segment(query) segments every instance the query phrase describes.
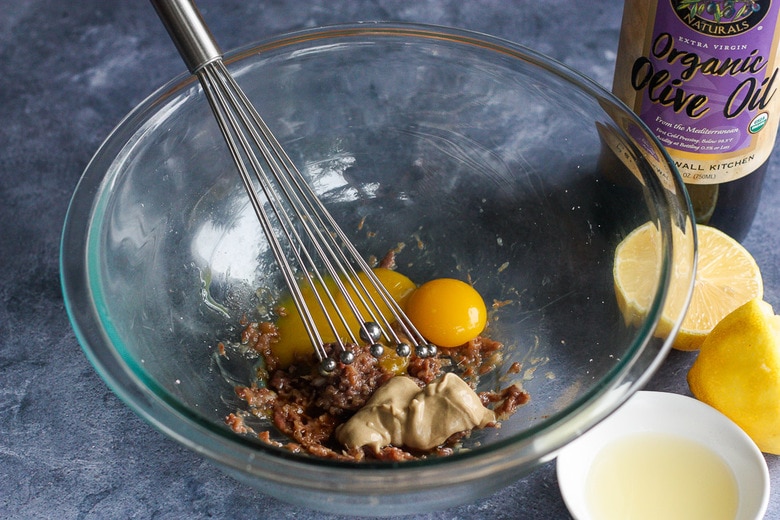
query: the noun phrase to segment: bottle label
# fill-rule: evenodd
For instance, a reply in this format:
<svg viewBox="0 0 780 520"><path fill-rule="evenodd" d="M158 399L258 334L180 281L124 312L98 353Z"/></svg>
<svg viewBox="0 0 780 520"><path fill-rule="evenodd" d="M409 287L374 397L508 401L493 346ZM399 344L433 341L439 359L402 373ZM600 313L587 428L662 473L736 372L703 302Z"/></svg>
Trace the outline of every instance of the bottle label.
<svg viewBox="0 0 780 520"><path fill-rule="evenodd" d="M685 182L693 184L715 184L737 179L752 172L767 160L773 148L780 114L776 107L780 100L780 74L777 67L777 25L780 0L716 1L658 0L653 29L645 35L644 48L640 56L634 59L629 72L630 88L635 91L634 110L665 146L674 160Z"/></svg>

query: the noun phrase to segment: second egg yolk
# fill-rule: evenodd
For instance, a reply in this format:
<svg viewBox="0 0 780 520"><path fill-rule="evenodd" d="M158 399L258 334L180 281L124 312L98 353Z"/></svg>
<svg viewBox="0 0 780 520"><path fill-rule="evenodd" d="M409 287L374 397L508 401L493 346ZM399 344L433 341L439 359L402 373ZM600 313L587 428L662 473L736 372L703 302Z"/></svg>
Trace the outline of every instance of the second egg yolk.
<svg viewBox="0 0 780 520"><path fill-rule="evenodd" d="M459 280L448 278L439 278L425 283L412 293L406 304L406 314L417 329L429 342L441 347L456 347L475 339L484 330L487 319L487 309L481 296L471 285Z"/></svg>

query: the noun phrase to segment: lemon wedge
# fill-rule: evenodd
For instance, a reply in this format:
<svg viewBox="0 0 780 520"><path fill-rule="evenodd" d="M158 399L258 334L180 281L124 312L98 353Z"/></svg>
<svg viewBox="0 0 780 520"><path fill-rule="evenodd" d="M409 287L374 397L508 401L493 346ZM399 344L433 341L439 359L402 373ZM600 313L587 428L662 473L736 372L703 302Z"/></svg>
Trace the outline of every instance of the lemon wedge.
<svg viewBox="0 0 780 520"><path fill-rule="evenodd" d="M758 299L754 299L741 306L721 320L702 344L700 351L688 374L688 384L695 397L719 410L742 428L754 441L764 453L780 454L780 316L775 315L770 305Z"/></svg>
<svg viewBox="0 0 780 520"><path fill-rule="evenodd" d="M720 320L741 305L752 299L763 297L763 283L758 266L748 251L738 242L726 234L712 227L699 225L697 229L699 242L697 267L692 297L683 321L673 343L674 348L681 350L696 350ZM627 324L639 325L647 315L661 273L661 232L649 221L632 232L617 246L613 271L615 288L618 304ZM680 261L676 254L684 254L693 239L692 235L675 228L673 243L676 259L673 264L671 285L656 335L665 338L672 332L674 321L684 307L691 273L685 268L690 263Z"/></svg>

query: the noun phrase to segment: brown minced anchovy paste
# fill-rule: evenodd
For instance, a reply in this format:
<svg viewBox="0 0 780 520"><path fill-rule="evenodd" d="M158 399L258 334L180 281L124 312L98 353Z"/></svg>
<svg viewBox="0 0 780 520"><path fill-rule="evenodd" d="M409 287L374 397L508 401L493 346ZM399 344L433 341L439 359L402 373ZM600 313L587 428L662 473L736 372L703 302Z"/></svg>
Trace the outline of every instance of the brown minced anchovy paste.
<svg viewBox="0 0 780 520"><path fill-rule="evenodd" d="M529 395L516 383L498 391L475 392L476 383L481 376L496 369L500 363L502 344L481 336L457 348L439 348L436 357L422 358L411 355L404 375L398 375L370 354L367 347L354 347L355 359L350 365L340 363L332 373L323 376L318 370L318 361L313 352L307 359L299 359L288 367L280 367L269 346L279 338L276 326L270 322L246 323L241 340L243 345L256 351L265 360L256 384L235 387L236 395L246 404L246 408L227 415L226 422L236 433L256 435L265 443L293 451L331 459L354 461L373 460L400 461L452 454L474 428L496 427L529 400ZM282 443L272 439L270 430L254 431L244 420L251 416L269 420L290 441ZM515 363L508 372L517 372L519 368Z"/></svg>

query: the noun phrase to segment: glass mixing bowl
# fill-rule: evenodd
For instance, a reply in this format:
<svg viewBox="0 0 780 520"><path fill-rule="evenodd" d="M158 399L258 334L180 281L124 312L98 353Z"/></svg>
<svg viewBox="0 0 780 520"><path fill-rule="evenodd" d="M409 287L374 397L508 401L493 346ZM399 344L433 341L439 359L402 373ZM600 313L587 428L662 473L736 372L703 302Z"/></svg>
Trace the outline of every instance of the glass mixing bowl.
<svg viewBox="0 0 780 520"><path fill-rule="evenodd" d="M238 340L242 315L251 316L267 297L281 290L276 268L199 85L190 75L177 77L131 112L105 141L88 166L74 194L63 231L61 257L62 284L72 324L88 358L115 393L148 422L237 478L284 500L334 512L378 515L426 511L466 502L495 491L553 457L558 449L611 413L644 383L670 348L670 342L654 338L675 265L690 273L695 262L695 235L683 184L662 148L642 124L604 89L552 60L512 43L463 31L409 25L361 24L298 32L228 54L227 64L283 145L362 253L379 257L403 243L397 268L418 283L441 276L470 280L491 307L488 335L506 344L500 383L521 382L532 400L499 428L476 431L456 455L402 463L349 463L324 460L275 448L229 430L223 419L237 407L232 385L250 380L255 360L232 356L228 361L216 354L218 343ZM637 326L626 326L616 303L612 275L614 248L629 232L652 220L663 237L649 315ZM481 389L496 387L499 376L482 378ZM692 240L672 242L674 228ZM518 374L505 374L515 361L523 366ZM678 280L689 294L693 280Z"/></svg>

